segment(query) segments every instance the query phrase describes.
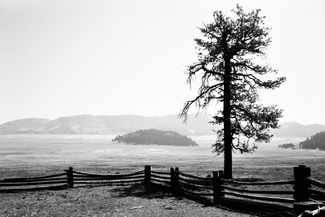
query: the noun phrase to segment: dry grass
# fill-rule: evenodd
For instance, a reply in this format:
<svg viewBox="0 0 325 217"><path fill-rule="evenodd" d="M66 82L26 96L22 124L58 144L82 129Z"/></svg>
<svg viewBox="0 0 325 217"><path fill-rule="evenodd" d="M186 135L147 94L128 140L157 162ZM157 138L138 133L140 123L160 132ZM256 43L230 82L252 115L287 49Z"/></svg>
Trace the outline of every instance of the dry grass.
<svg viewBox="0 0 325 217"><path fill-rule="evenodd" d="M90 173L104 174L127 173L143 170L145 165L151 165L153 170L167 171L171 167L179 167L180 171L203 177L223 168L223 156L216 156L211 153L210 145L213 141L201 141L200 146L188 148L180 147L148 146L129 146L112 143L107 139L100 139L63 136L48 136L12 136L0 137L0 180L5 178L42 176L61 173L71 165L75 170ZM121 186L103 186L101 187L82 187L57 191L44 191L0 194L0 216L227 216L232 217L258 215L262 213L245 214L231 210L226 210L211 206L205 206L196 201L155 189L148 191L139 186L135 187ZM325 178L324 168L325 162L325 153L321 152L302 150L279 150L276 143L263 147L253 155L234 155L233 162L233 176L240 179L251 179L268 181L293 180L293 167L303 164L311 167L312 177L324 182Z"/></svg>
<svg viewBox="0 0 325 217"><path fill-rule="evenodd" d="M37 216L41 217L50 216L112 216L117 217L121 216L136 217L151 216L149 217L160 216L186 216L190 217L195 216L226 216L230 217L245 216L254 216L254 215L226 210L211 206L205 206L192 200L187 199L183 197L174 195L165 191L161 191L158 189L146 189L142 186L117 186L113 187L107 186L87 188L89 187L83 187L57 191L43 191L1 194L0 201L1 205L0 210L0 216Z"/></svg>

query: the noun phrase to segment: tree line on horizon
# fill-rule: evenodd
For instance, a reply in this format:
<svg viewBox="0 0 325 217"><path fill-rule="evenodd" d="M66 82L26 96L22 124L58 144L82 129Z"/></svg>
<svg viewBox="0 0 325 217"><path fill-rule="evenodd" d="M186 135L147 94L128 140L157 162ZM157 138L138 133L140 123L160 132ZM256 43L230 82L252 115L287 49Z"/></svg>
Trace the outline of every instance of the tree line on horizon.
<svg viewBox="0 0 325 217"><path fill-rule="evenodd" d="M325 131L321 132L319 132L309 138L309 137L304 141L300 142L298 146L300 150L301 149L312 149L325 150ZM283 148L285 149L290 148L294 149L295 147L296 146L292 143L288 143L280 145L279 144L278 148Z"/></svg>
<svg viewBox="0 0 325 217"><path fill-rule="evenodd" d="M314 149L325 150L325 131L317 133L309 138L307 137L308 138L304 141L299 143L299 147L303 149Z"/></svg>

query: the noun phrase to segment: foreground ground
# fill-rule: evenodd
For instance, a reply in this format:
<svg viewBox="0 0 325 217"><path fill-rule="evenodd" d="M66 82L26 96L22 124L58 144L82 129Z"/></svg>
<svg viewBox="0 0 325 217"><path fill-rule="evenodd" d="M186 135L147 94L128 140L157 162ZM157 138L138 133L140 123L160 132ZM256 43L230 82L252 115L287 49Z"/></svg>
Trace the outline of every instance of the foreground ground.
<svg viewBox="0 0 325 217"><path fill-rule="evenodd" d="M76 171L99 174L126 174L144 169L144 165L151 165L153 170L168 171L170 167L179 167L180 171L203 177L210 175L215 171L223 168L223 156L217 156L211 152L211 145L215 139L198 138L199 147L134 146L118 144L111 142L111 137L87 136L21 135L0 136L0 180L6 178L18 178L43 176L61 173L72 166ZM138 186L103 186L101 187L79 187L71 189L56 191L46 191L0 194L0 216L140 216L227 216L231 217L244 216L254 216L262 214L256 212L246 213L209 206L205 206L195 201L154 189L148 190ZM233 174L235 178L240 178L244 180L251 179L266 181L293 180L293 167L300 165L310 166L312 173L312 177L323 182L325 181L324 165L325 161L325 152L305 150L285 150L276 148L279 144L291 142L291 140L282 140L275 143L260 146L259 150L254 154L245 155L233 154ZM271 190L288 190L280 188Z"/></svg>
<svg viewBox="0 0 325 217"><path fill-rule="evenodd" d="M6 193L0 195L0 217L23 216L96 216L100 217L105 216L111 216L116 217L120 216L135 217L141 217L146 216L150 217L161 216L186 216L190 217L197 216L226 216L230 217L245 216L255 216L258 214L249 214L231 210L227 210L211 206L205 206L195 201L179 196L175 196L167 192L154 189L145 189L141 186L117 186L113 187L107 186L101 187L84 187L55 191L44 191L17 193Z"/></svg>

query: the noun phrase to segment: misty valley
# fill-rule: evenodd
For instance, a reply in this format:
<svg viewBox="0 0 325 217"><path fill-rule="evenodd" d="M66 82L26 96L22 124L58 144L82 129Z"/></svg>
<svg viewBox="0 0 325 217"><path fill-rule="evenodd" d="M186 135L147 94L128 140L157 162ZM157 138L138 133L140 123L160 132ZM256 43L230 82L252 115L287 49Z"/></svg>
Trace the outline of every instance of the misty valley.
<svg viewBox="0 0 325 217"><path fill-rule="evenodd" d="M197 145L187 146L179 146L148 144L127 144L112 140L120 135L71 135L27 134L0 135L0 180L21 179L35 177L51 176L55 174L60 174L70 168L87 174L108 174L114 176L142 171L145 166L149 165L155 171L169 174L177 166L182 172L196 176L209 178L216 171L222 170L224 161L223 156L212 153L211 145L215 140L215 135L187 136ZM294 180L294 169L299 165L306 165L311 169L313 178L320 180L325 180L324 168L325 158L325 151L301 149L290 149L277 148L281 144L292 144L296 147L305 137L276 137L268 144L259 144L259 148L252 154L233 153L233 174L236 180L262 181ZM130 207L148 207L150 202L154 208L168 211L163 208L172 204L181 212L179 204L186 203L184 210L189 211L188 200L178 198L175 204L173 197L168 197L165 191L161 193L166 199L148 198L143 201L142 197L131 195L127 197L121 196L114 198L111 193L118 189L126 189L141 188L141 186L121 186L101 183L102 187L91 184L81 187L71 188L64 190L48 191L41 191L5 194L2 202L13 212L26 212L12 208L12 203L31 204L30 207L44 206L44 204L50 204L45 212L59 213L61 209L65 213L63 201L74 200L66 206L71 204L81 210L79 207L89 203L96 198L94 204L98 204L97 198L102 198L100 207L105 207L105 204L115 203L120 204L124 201L129 201L125 212L130 213ZM215 207L208 207L200 210L205 212L210 209L213 214L221 212ZM114 212L118 213L120 209L125 209L123 205L119 206L115 205ZM196 213L201 205L192 200ZM145 130L137 133L130 133L124 135L141 135ZM161 131L168 136L177 135L170 132ZM53 200L58 205L52 206L49 200ZM229 216L243 216L241 212L239 215L235 213ZM21 198L15 195L29 195ZM157 202L165 204L157 207ZM278 190L287 190L280 186ZM28 204L26 210L30 209ZM142 206L137 206L139 202ZM93 207L97 205L89 205Z"/></svg>
<svg viewBox="0 0 325 217"><path fill-rule="evenodd" d="M129 145L112 141L117 135L71 135L17 134L15 135L0 135L0 179L9 177L42 175L56 171L61 171L71 166L82 169L108 172L125 170L132 171L141 168L145 165L152 165L156 167L167 169L171 167L177 166L182 168L182 170L194 172L204 175L208 174L215 170L220 170L223 166L223 156L212 153L211 145L214 141L215 137L210 135L206 136L193 136L191 137L199 146L177 146L151 145ZM271 168L275 171L282 170L286 175L286 171L291 171L294 166L304 164L316 168L312 171L317 171L325 162L325 152L316 150L294 149L281 149L277 147L281 144L288 143L297 144L305 138L286 138L276 137L270 143L260 144L254 154L244 154L234 153L234 176L238 177L243 176L254 176L258 175L262 176L267 174L260 174L257 171L263 172L263 168ZM276 175L278 173L271 173L267 176ZM288 172L287 177L293 174ZM324 179L325 178L323 174L319 174ZM275 177L269 177L271 180Z"/></svg>

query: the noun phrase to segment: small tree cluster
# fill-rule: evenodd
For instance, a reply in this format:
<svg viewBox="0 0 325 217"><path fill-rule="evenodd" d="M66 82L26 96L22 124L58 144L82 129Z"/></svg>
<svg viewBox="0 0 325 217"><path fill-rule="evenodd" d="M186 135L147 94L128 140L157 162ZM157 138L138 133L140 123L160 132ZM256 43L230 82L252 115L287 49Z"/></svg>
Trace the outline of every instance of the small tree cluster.
<svg viewBox="0 0 325 217"><path fill-rule="evenodd" d="M198 144L196 143L191 139L185 136L173 131L165 131L153 129L149 129L147 130L139 130L135 132L117 136L111 141L116 141L120 143L139 145L144 144L142 145L154 144L158 145L179 146L198 146Z"/></svg>
<svg viewBox="0 0 325 217"><path fill-rule="evenodd" d="M287 149L288 148L293 148L291 149L295 148L294 144L290 143L286 143L286 144L279 145L278 148L283 148Z"/></svg>

